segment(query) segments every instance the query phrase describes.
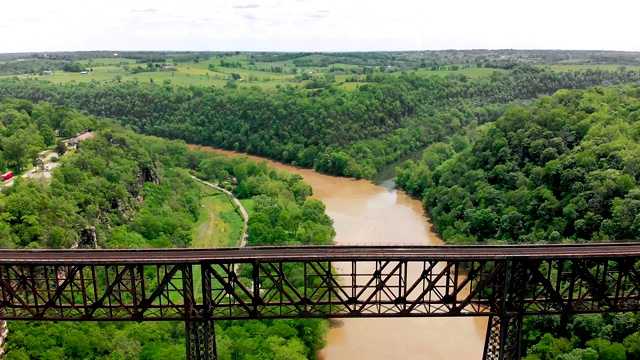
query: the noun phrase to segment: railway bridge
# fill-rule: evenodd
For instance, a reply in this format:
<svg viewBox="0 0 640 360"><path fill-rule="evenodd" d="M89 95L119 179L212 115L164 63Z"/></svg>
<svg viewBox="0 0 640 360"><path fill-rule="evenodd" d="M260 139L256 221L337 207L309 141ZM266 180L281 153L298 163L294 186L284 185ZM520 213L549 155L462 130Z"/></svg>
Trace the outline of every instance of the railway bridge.
<svg viewBox="0 0 640 360"><path fill-rule="evenodd" d="M166 320L187 322L187 359L217 359L213 321L221 319L251 319L298 318L484 316L489 317L483 359L518 359L522 356L521 335L523 317L531 315L572 314L603 312L637 311L640 306L640 243L612 243L585 245L460 246L393 246L275 247L214 249L134 250L0 250L0 320L103 321L151 321Z"/></svg>

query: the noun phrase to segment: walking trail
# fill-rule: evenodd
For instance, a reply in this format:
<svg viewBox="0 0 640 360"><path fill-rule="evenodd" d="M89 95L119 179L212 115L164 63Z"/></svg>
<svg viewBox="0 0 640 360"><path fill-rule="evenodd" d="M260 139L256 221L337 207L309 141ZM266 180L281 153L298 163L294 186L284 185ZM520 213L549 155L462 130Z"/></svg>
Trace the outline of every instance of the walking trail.
<svg viewBox="0 0 640 360"><path fill-rule="evenodd" d="M226 194L231 197L234 202L238 207L242 215L244 224L242 234L242 239L240 247L246 246L247 242L247 229L249 217L247 211L235 195L231 192L218 186L218 185L202 180L192 175L191 177L195 180L206 185L216 189Z"/></svg>

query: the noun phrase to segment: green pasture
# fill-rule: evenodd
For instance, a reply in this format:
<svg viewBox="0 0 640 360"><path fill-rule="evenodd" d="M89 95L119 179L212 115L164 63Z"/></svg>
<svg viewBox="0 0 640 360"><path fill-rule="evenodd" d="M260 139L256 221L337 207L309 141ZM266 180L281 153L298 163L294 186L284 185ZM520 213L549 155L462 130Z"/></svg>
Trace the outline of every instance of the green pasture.
<svg viewBox="0 0 640 360"><path fill-rule="evenodd" d="M152 82L162 84L167 80L173 85L184 86L196 85L224 87L233 73L239 74L244 81L235 82L239 86L257 86L264 89L274 88L279 84L289 84L288 79L293 78L293 75L280 74L246 69L220 67L220 59L214 57L209 61L197 63L179 63L174 71L165 71L143 72L135 74L130 73L131 69L139 66L146 68L147 64L137 64L133 59L109 58L94 59L90 64L87 60L80 62L86 67L93 70L85 74L56 71L54 75L38 76L28 76L28 78L35 78L49 81L53 83L87 82L94 81L102 82L123 81ZM215 64L216 71L209 70L209 64ZM123 69L125 65L129 67L129 73ZM250 77L258 80L248 81ZM27 78L20 74L18 78ZM232 61L225 57L226 62ZM239 60L245 56L238 56ZM14 77L10 75L1 77Z"/></svg>
<svg viewBox="0 0 640 360"><path fill-rule="evenodd" d="M416 72L417 74L427 76L435 75L442 76L446 76L452 74L457 74L464 75L471 78L479 77L484 76L488 76L495 72L505 73L508 71L502 69L484 68L480 68L473 66L471 66L463 69L463 65L459 65L459 70L437 70L433 71L428 68L421 69Z"/></svg>
<svg viewBox="0 0 640 360"><path fill-rule="evenodd" d="M240 202L243 206L247 212L250 218L254 213L253 206L254 202L253 199L239 199Z"/></svg>
<svg viewBox="0 0 640 360"><path fill-rule="evenodd" d="M583 71L589 69L593 70L597 69L609 71L616 71L622 66L623 66L628 70L640 71L640 66L635 66L620 65L612 64L602 65L588 64L590 65L582 64L563 64L561 65L536 65L536 67L543 68L548 68L554 71Z"/></svg>
<svg viewBox="0 0 640 360"><path fill-rule="evenodd" d="M234 73L240 75L244 80L245 84L248 83L265 88L275 87L275 84L292 84L291 80L297 75L289 73L292 69L297 68L297 74L307 73L312 72L316 74L328 73L332 66L341 67L346 69L359 67L355 65L345 64L337 64L326 67L315 67L311 66L301 67L297 67L293 64L293 60L270 62L257 62L254 64L249 64L246 55L237 55L223 58L225 63L240 63L243 68L224 67L220 66L221 58L213 57L208 61L202 61L196 64L190 63L187 65L178 64L178 70L193 73L203 73L210 72L209 65L213 65L216 72L224 74L225 78L229 77ZM263 71L259 69L270 69L273 67L282 67L287 73L277 73L269 71ZM325 55L311 55L300 59L311 59L316 62ZM257 80L250 81L252 78Z"/></svg>
<svg viewBox="0 0 640 360"><path fill-rule="evenodd" d="M198 248L236 247L240 245L242 231L244 226L244 222L241 215L237 212L231 200L227 195L207 186L200 185L205 195L201 202L202 210L197 221L193 227L193 238L191 248ZM194 274L193 285L198 298L201 293L201 272L199 267L195 266L193 270ZM243 200L243 204L251 214L251 212L248 207L250 205L252 210L252 200ZM175 294L174 302L179 299L178 294Z"/></svg>
<svg viewBox="0 0 640 360"><path fill-rule="evenodd" d="M314 63L316 63L329 56L325 55L319 54L313 54L307 56L301 57L294 59L287 60L282 62L283 64L287 64L287 66L290 66L295 67L294 62L294 60L299 61L309 60L313 62Z"/></svg>
<svg viewBox="0 0 640 360"><path fill-rule="evenodd" d="M336 63L334 64L332 64L327 67L323 68L318 68L321 69L327 69L327 70L333 67L337 67L347 69L355 68L359 68L362 66L350 64Z"/></svg>
<svg viewBox="0 0 640 360"><path fill-rule="evenodd" d="M337 63L326 67L315 67L311 66L297 67L293 64L294 59L272 62L259 62L249 65L246 54L242 54L221 58L214 56L208 60L197 63L188 62L175 64L171 59L166 59L175 69L170 71L143 72L131 75L131 70L139 66L146 69L147 63L136 63L134 59L116 58L97 58L80 62L89 69L94 69L87 74L69 73L58 71L53 75L41 76L27 76L31 78L64 84L72 82L111 82L118 81L153 82L159 84L169 84L173 86L189 86L193 85L223 87L227 85L233 74L237 74L244 80L234 82L239 87L251 87L255 86L264 89L274 89L278 86L285 86L304 87L306 83L293 81L296 75L263 71L258 69L269 69L280 66L287 72L296 67L298 74L307 73L318 74L322 76L330 71L331 67L340 67L346 70L360 67L355 65ZM414 71L420 76L447 76L451 74L463 75L472 78L490 75L495 72L507 73L503 69L481 68L473 66L465 68L465 64L458 64L460 70L439 70L433 71L429 68L425 68ZM619 69L620 65L583 65L567 64L542 66L557 71L596 69L614 71ZM353 74L337 74L335 85L348 90L355 90L365 82L350 83L345 81ZM316 63L328 55L316 54L295 59L310 60ZM226 63L240 63L243 68L224 67L220 66L221 59ZM626 66L628 70L640 70L640 66ZM393 74L401 74L400 69L394 69ZM210 70L209 65L213 65L214 70ZM20 74L18 78L27 78ZM125 65L129 71L125 71ZM414 70L405 70L410 72Z"/></svg>
<svg viewBox="0 0 640 360"><path fill-rule="evenodd" d="M197 248L207 248L230 247L239 246L241 240L240 238L244 224L242 217L235 209L229 197L225 194L221 193L217 193L203 198L201 202L202 208L198 220L193 228L193 234L192 247Z"/></svg>
<svg viewBox="0 0 640 360"><path fill-rule="evenodd" d="M89 60L82 60L78 62L88 67L97 66L108 66L123 65L127 65L131 66L137 62L133 59L131 59L115 57L116 58L97 58ZM140 64L143 65L147 64Z"/></svg>
<svg viewBox="0 0 640 360"><path fill-rule="evenodd" d="M240 75L243 79L247 80L252 76L257 77L259 82L267 81L279 81L281 82L287 79L293 79L295 75L289 74L282 74L270 72L248 69L233 68L229 68L217 67L216 70L223 73L228 77L233 73Z"/></svg>
<svg viewBox="0 0 640 360"><path fill-rule="evenodd" d="M372 83L364 82L347 82L339 84L339 87L344 89L347 90L356 90L361 86L366 84L370 84Z"/></svg>
<svg viewBox="0 0 640 360"><path fill-rule="evenodd" d="M89 82L93 80L98 81L113 81L118 75L122 76L126 73L122 69L114 66L106 66L104 67L94 67L94 72L88 72L87 74L73 73L61 71L57 71L51 75L38 76L37 78L41 80L47 80L56 83L61 83L65 84L71 82Z"/></svg>

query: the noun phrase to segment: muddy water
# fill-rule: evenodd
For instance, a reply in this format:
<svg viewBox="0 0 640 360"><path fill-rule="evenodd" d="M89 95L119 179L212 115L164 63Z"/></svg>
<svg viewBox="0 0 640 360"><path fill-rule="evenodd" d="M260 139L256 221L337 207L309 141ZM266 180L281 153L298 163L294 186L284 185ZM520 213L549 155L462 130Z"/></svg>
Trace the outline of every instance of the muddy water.
<svg viewBox="0 0 640 360"><path fill-rule="evenodd" d="M337 234L336 241L340 245L354 244L363 245L386 244L420 244L441 245L441 240L432 231L423 212L420 201L411 198L402 192L395 190L393 182L389 180L377 185L367 181L342 178L323 175L307 169L300 169L256 157L251 158L267 161L273 167L301 175L313 188L313 197L323 201L327 207L327 214L333 218ZM401 319L345 319L335 322L328 335L327 345L321 354L325 360L366 360L389 359L454 360L481 359L486 328L486 318L405 318ZM232 156L241 154L209 148L202 148Z"/></svg>

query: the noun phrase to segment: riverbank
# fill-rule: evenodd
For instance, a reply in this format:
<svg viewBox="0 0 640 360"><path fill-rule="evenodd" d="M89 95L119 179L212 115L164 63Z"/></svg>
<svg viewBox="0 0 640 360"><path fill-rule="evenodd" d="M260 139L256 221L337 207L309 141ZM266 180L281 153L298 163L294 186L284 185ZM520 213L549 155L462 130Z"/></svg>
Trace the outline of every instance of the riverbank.
<svg viewBox="0 0 640 360"><path fill-rule="evenodd" d="M380 186L367 181L323 175L309 169L302 169L254 156L248 156L258 161L264 161L277 169L301 175L313 189L313 197L325 203L327 213L334 221L334 227L337 233L335 242L340 245L380 245L385 244L442 245L440 238L433 232L420 202L401 191L396 190L393 181L383 181ZM327 344L320 354L324 360L377 360L396 359L435 360L482 359L487 321L480 318L432 318L364 319L348 318L334 323L327 336ZM247 156L243 154L206 147L200 149L230 156Z"/></svg>

